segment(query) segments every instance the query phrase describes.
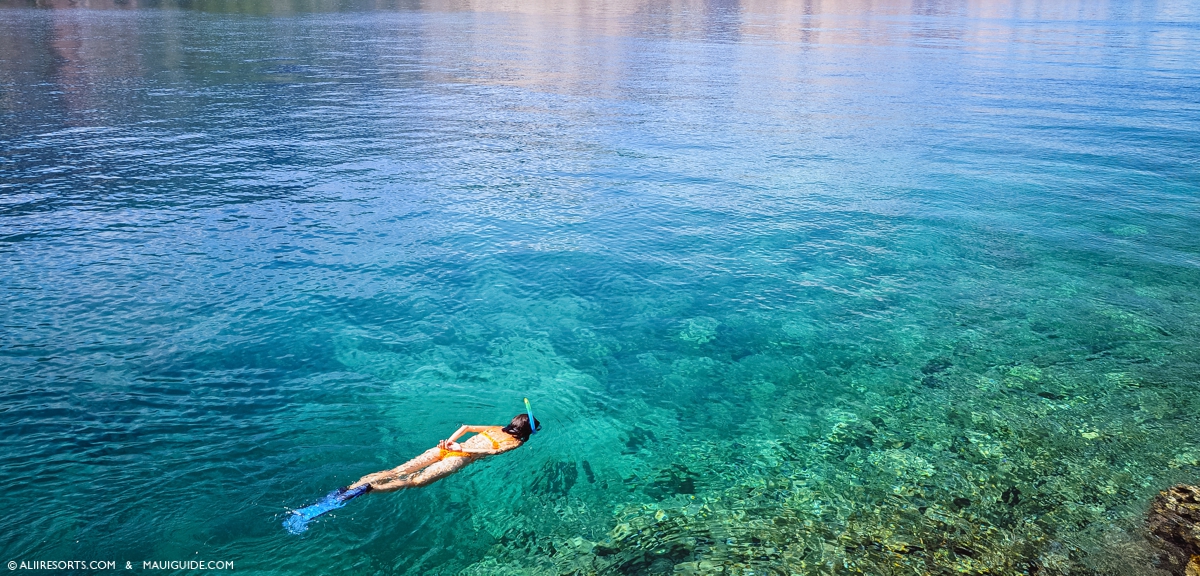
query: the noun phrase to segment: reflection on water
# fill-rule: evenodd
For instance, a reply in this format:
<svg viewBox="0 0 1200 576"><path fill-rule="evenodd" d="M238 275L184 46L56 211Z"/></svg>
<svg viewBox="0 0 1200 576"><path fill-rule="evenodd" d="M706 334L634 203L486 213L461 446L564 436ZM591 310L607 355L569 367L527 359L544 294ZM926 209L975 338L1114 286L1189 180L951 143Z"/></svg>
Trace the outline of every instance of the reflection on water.
<svg viewBox="0 0 1200 576"><path fill-rule="evenodd" d="M1148 573L1151 554L1139 536L1140 514L1154 492L1200 472L1197 382L1200 154L1200 14L1190 2L38 2L0 7L0 424L0 502L11 512L0 550L10 559L233 560L240 570L430 574ZM529 396L547 428L527 445L420 491L362 497L295 538L278 526L284 513L368 472L404 462L461 424L507 423Z"/></svg>

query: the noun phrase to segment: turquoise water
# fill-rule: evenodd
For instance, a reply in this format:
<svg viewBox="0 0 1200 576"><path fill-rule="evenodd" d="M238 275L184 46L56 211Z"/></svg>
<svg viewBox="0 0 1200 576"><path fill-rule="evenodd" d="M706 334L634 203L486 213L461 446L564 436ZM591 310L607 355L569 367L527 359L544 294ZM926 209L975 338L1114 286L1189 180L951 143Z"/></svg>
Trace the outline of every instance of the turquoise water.
<svg viewBox="0 0 1200 576"><path fill-rule="evenodd" d="M1200 479L1200 9L1193 2L512 2L435 3L207 2L46 6L7 1L0 10L0 289L0 560L233 561L238 572L394 574L1150 574L1151 556L1138 531L1148 498L1175 482ZM295 537L280 527L285 514L366 473L398 465L463 424L505 424L529 397L546 429L527 445L421 490L362 497Z"/></svg>

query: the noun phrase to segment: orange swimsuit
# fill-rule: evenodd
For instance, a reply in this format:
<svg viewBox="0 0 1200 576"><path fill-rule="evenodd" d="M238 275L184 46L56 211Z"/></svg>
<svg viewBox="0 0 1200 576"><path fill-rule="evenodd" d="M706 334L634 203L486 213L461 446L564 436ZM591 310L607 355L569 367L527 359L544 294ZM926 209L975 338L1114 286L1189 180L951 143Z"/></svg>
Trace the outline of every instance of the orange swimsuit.
<svg viewBox="0 0 1200 576"><path fill-rule="evenodd" d="M441 460L450 457L460 457L473 458L481 454L474 454L466 452L449 450L442 448L439 455ZM487 431L479 433L491 441L493 449L497 449L500 447L500 443L490 436Z"/></svg>

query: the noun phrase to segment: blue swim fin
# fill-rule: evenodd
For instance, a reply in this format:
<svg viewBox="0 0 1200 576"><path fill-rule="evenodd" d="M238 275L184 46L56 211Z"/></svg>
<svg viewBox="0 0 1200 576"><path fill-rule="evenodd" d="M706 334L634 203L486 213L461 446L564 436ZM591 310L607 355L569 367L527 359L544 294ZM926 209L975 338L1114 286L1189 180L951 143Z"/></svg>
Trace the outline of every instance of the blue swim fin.
<svg viewBox="0 0 1200 576"><path fill-rule="evenodd" d="M331 492L319 501L311 505L292 511L282 524L287 531L293 534L299 534L307 530L309 522L319 516L344 506L346 502L370 491L370 484L366 484L354 489L340 488Z"/></svg>

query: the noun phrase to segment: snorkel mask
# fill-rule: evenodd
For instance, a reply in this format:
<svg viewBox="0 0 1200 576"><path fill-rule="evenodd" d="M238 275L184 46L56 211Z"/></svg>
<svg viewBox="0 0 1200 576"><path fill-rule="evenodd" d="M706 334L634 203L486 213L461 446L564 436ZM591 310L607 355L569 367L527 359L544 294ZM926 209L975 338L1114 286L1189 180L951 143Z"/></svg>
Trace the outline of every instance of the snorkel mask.
<svg viewBox="0 0 1200 576"><path fill-rule="evenodd" d="M531 434L534 434L538 432L536 421L533 416L531 407L530 402L526 397L524 401L531 430Z"/></svg>

